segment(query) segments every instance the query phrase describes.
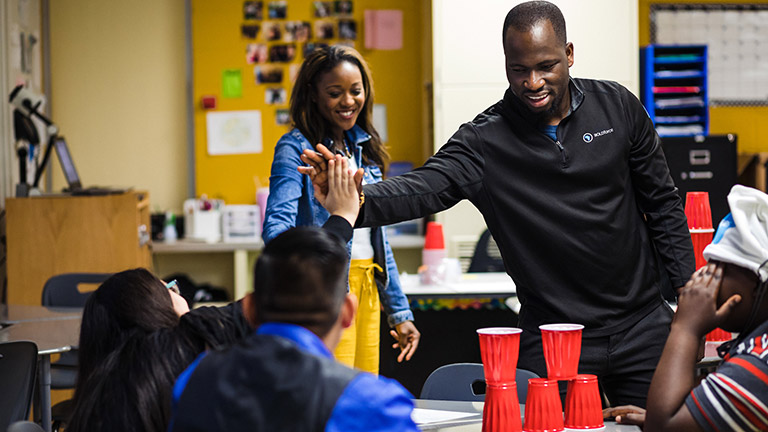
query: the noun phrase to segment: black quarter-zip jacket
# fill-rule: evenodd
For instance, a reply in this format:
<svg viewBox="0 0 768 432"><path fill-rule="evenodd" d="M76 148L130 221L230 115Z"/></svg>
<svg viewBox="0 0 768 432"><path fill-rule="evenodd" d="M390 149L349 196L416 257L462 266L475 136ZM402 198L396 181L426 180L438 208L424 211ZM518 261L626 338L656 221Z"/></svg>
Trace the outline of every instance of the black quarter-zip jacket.
<svg viewBox="0 0 768 432"><path fill-rule="evenodd" d="M695 269L694 254L683 208L652 123L638 99L625 88L614 82L572 78L570 82L571 112L558 126L556 143L525 116L525 109L509 89L503 99L461 127L425 165L411 172L364 188L366 200L357 224L361 226L383 225L436 213L468 199L479 209L501 252L507 272L514 281L522 305L519 326L536 332L540 323L569 322L585 324L584 336L603 336L625 330L661 304L660 277L654 250L658 253L674 288L683 286Z"/></svg>

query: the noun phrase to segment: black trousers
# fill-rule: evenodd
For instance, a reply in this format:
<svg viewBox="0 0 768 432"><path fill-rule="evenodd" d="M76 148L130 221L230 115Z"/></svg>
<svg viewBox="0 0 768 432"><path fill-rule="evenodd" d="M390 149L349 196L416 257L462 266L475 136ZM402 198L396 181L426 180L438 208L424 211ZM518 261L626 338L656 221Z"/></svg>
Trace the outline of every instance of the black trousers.
<svg viewBox="0 0 768 432"><path fill-rule="evenodd" d="M579 373L597 375L600 386L610 405L615 406L630 404L645 408L648 389L668 336L673 313L667 304L663 303L631 327L613 335L591 338L582 338L581 356L579 366ZM523 330L521 337L518 368L530 370L544 378L547 374L540 334ZM566 381L560 381L561 397L565 398Z"/></svg>

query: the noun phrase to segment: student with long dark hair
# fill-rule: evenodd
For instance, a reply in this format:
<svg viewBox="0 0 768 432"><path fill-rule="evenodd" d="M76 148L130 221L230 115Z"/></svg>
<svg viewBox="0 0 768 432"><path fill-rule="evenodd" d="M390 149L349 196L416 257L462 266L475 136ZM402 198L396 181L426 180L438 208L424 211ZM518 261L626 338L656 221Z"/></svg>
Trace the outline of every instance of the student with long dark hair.
<svg viewBox="0 0 768 432"><path fill-rule="evenodd" d="M300 159L301 153L321 143L333 151L347 156L353 171L363 168L362 182L367 184L379 182L390 158L372 122L373 84L367 64L356 50L343 46L330 46L313 51L305 60L298 74L291 96L290 111L294 129L282 136L276 145L270 180L270 192L266 210L263 237L266 243L291 227L302 226L321 226L329 217L329 213L313 195L312 182L296 170L304 165ZM377 374L379 365L379 311L382 304L392 333L401 350L398 360L409 360L418 346L420 334L414 325L408 302L401 289L396 263L382 227L356 229L348 248L350 252L349 290L358 300L358 318L353 326L345 330L335 355L340 362Z"/></svg>
<svg viewBox="0 0 768 432"><path fill-rule="evenodd" d="M74 399L74 411L66 429L73 432L94 431L164 431L167 427L170 411L171 390L174 380L195 357L208 348L221 348L240 340L250 333L251 328L244 316L241 301L221 308L203 307L190 312L184 299L146 269L138 268L117 273L105 281L90 297L84 309L80 334L78 379Z"/></svg>

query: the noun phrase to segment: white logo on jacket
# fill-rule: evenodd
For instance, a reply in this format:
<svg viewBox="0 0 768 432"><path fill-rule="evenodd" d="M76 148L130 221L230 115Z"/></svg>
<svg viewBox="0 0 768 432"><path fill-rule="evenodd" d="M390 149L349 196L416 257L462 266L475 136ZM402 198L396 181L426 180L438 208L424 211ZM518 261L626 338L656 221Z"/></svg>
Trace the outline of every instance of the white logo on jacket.
<svg viewBox="0 0 768 432"><path fill-rule="evenodd" d="M614 131L613 127L609 129L605 129L601 131L592 133L585 133L582 138L585 143L589 143L593 141L595 138L615 132Z"/></svg>

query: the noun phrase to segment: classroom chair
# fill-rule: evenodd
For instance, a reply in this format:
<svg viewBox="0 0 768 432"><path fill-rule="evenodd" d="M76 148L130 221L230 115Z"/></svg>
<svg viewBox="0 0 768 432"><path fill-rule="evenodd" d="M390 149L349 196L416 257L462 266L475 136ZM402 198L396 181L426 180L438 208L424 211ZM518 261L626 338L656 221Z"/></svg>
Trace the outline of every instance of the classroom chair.
<svg viewBox="0 0 768 432"><path fill-rule="evenodd" d="M467 401L485 401L485 383L482 363L456 363L442 366L438 368L429 375L421 391L420 399ZM524 403L527 395L528 379L539 377L535 373L522 369L516 369L516 380L519 402Z"/></svg>
<svg viewBox="0 0 768 432"><path fill-rule="evenodd" d="M477 243L469 266L467 271L468 273L483 272L502 272L506 270L497 245L490 233L486 228L481 235Z"/></svg>
<svg viewBox="0 0 768 432"><path fill-rule="evenodd" d="M28 421L20 421L12 423L7 429L6 432L44 432L44 430L41 426L36 423Z"/></svg>
<svg viewBox="0 0 768 432"><path fill-rule="evenodd" d="M2 383L2 391L0 391L0 431L6 430L11 423L24 420L28 418L36 380L37 360L38 349L35 343L27 341L0 342L0 383Z"/></svg>
<svg viewBox="0 0 768 432"><path fill-rule="evenodd" d="M77 287L82 284L100 284L113 274L109 273L66 273L53 276L46 281L42 293L42 305L50 307L84 307L92 291L81 292ZM51 364L51 389L71 389L75 387L77 377L78 357L77 349L62 353L57 361ZM54 422L54 429L58 429L61 423L67 419L71 410L71 400L66 400L55 405L52 409L52 415Z"/></svg>

